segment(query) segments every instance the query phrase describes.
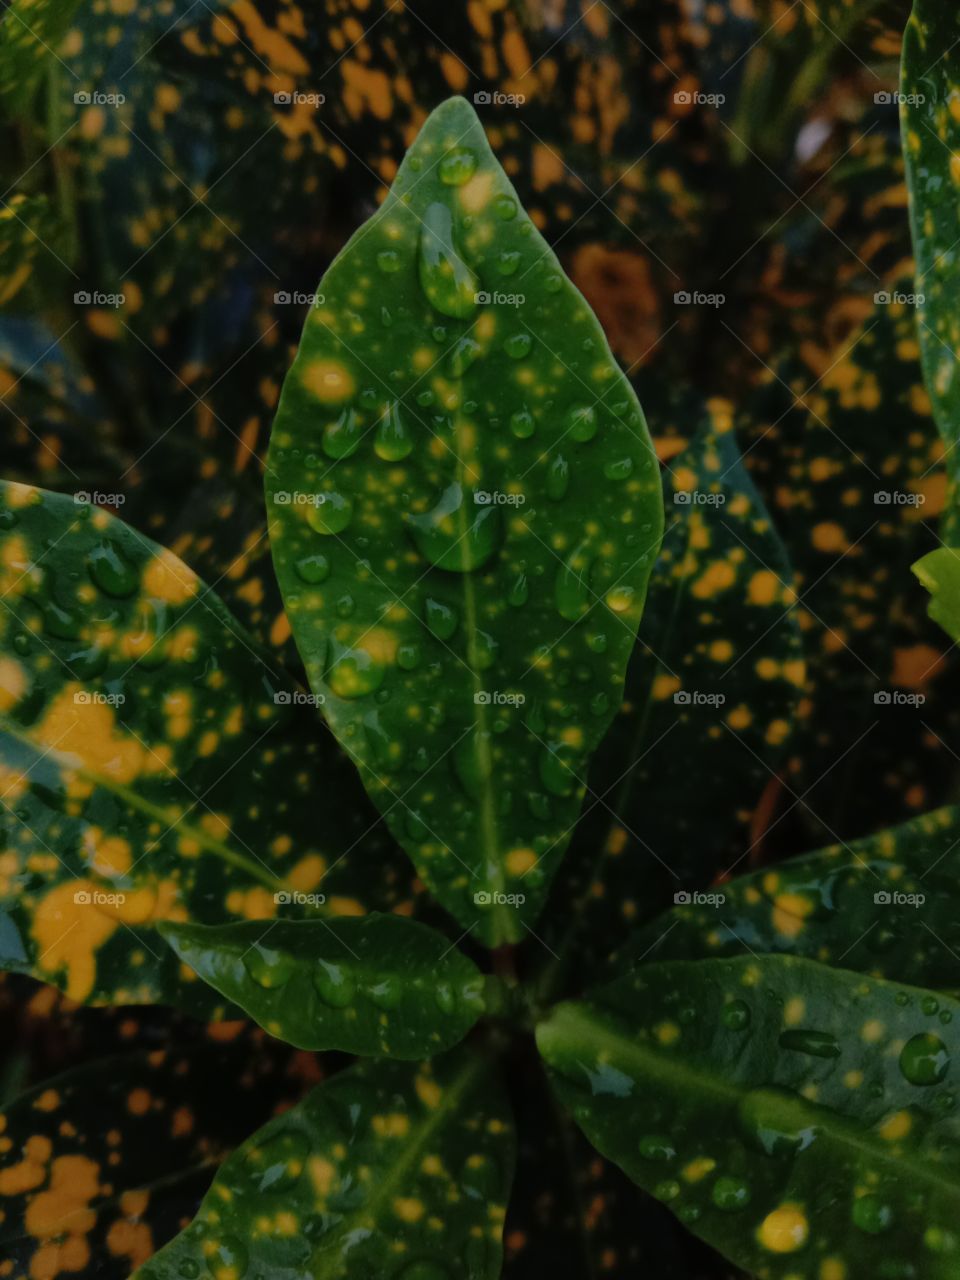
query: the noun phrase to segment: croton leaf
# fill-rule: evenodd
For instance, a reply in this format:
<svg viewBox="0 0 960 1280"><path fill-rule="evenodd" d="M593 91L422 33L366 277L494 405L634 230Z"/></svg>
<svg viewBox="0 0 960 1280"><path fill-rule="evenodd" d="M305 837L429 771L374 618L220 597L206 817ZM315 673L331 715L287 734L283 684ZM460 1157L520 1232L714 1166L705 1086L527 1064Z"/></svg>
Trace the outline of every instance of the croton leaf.
<svg viewBox="0 0 960 1280"><path fill-rule="evenodd" d="M324 277L283 393L271 441L267 486L272 550L294 635L330 724L360 766L365 783L430 888L459 921L493 944L522 936L521 924L535 917L582 802L586 761L614 715L662 525L657 469L639 404L610 354L598 323L522 210L471 106L453 98L433 112L406 158L381 210L356 233Z"/></svg>
<svg viewBox="0 0 960 1280"><path fill-rule="evenodd" d="M904 154L910 202L910 218L916 264L916 287L919 316L918 332L925 377L937 423L947 445L945 464L954 486L960 470L960 432L960 379L957 375L957 288L960 283L960 255L957 242L960 235L960 97L960 15L954 7L938 4L936 0L916 0L903 36L901 116ZM949 530L955 526L955 516L948 514L944 526Z"/></svg>
<svg viewBox="0 0 960 1280"><path fill-rule="evenodd" d="M956 888L960 874L960 811L948 806L895 828L845 844L837 844L737 878L704 893L686 893L685 900L635 933L616 959L621 969L632 961L692 959L770 952L795 954L895 980L907 980L933 988L960 989L960 928L956 908Z"/></svg>
<svg viewBox="0 0 960 1280"><path fill-rule="evenodd" d="M325 1277L394 1276L408 1280L491 1280L500 1274L502 1225L514 1161L512 1118L499 1085L485 1056L460 1050L453 1055L416 1065L382 1061L357 1064L314 1090L298 1105L260 1130L226 1161L192 1225L136 1273L137 1280L176 1280L203 1274Z"/></svg>
<svg viewBox="0 0 960 1280"><path fill-rule="evenodd" d="M626 675L625 701L591 768L587 803L553 893L557 934L550 943L582 984L632 927L668 902L676 891L705 884L739 857L750 840L751 819L787 747L804 671L788 555L741 461L732 427L732 406L719 398L706 407L686 401L676 416L692 427L701 422L687 448L671 459L664 475L668 527L651 580L637 644ZM690 772L698 778L698 804L687 803ZM651 408L651 423L664 420Z"/></svg>
<svg viewBox="0 0 960 1280"><path fill-rule="evenodd" d="M913 573L929 592L931 597L928 606L928 614L935 621L955 640L960 640L960 551L947 547L942 547L926 555L912 566Z"/></svg>
<svg viewBox="0 0 960 1280"><path fill-rule="evenodd" d="M391 906L397 895L396 872L362 802L362 792L293 683L240 629L214 594L183 563L92 502L7 483L0 488L0 747L5 847L0 863L0 964L57 983L75 1000L117 1003L180 999L209 1013L212 994L152 932L158 919L212 923L289 914L362 914L366 908ZM377 859L377 877L364 870L367 856Z"/></svg>
<svg viewBox="0 0 960 1280"><path fill-rule="evenodd" d="M588 1001L559 1005L539 1028L538 1042L564 1100L591 1141L700 1235L748 1270L764 1277L954 1277L957 1273L956 1205L960 1175L955 1087L960 1050L960 1004L951 999L790 956L654 964L594 992Z"/></svg>
<svg viewBox="0 0 960 1280"><path fill-rule="evenodd" d="M423 925L396 916L373 913L361 919L259 922L251 921L220 926L165 924L159 930L184 962L225 997L243 1009L272 1035L306 1050L336 1049L359 1054L415 1059L441 1052L460 1041L484 1010L482 973L440 934Z"/></svg>
<svg viewBox="0 0 960 1280"><path fill-rule="evenodd" d="M264 1049L262 1031L240 1035L230 1043L114 1055L77 1067L25 1092L0 1112L0 1250L9 1276L39 1278L68 1274L76 1280L122 1280L191 1219L221 1160L258 1124L268 1121L277 1103L297 1102L304 1089L295 1080L282 1084L275 1078L277 1064Z"/></svg>

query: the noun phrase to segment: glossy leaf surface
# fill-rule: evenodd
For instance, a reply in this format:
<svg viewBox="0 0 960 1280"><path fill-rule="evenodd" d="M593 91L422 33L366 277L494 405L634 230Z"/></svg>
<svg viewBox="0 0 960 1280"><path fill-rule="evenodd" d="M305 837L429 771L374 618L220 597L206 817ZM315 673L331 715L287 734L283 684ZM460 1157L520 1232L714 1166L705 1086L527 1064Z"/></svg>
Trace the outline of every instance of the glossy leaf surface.
<svg viewBox="0 0 960 1280"><path fill-rule="evenodd" d="M928 554L912 566L914 574L930 594L928 613L955 641L960 639L960 553L948 547L944 547Z"/></svg>
<svg viewBox="0 0 960 1280"><path fill-rule="evenodd" d="M956 1275L956 1210L960 1170L955 1090L960 1048L960 1004L948 998L789 957L654 964L594 992L589 1001L560 1005L537 1031L540 1048L551 1068L559 1093L594 1144L669 1207L694 1231L751 1272L770 1278L920 1276L941 1280Z"/></svg>
<svg viewBox="0 0 960 1280"><path fill-rule="evenodd" d="M276 1037L306 1050L336 1049L357 1054L413 1059L431 1056L457 1044L484 1011L482 974L444 936L420 924L395 916L372 914L358 920L253 922L215 926L164 924L159 930L183 961L202 978Z"/></svg>
<svg viewBox="0 0 960 1280"><path fill-rule="evenodd" d="M136 1273L138 1280L176 1280L222 1266L275 1277L356 1278L363 1276L416 1280L489 1280L500 1274L502 1221L513 1170L512 1120L487 1060L467 1051L424 1064L364 1063L344 1071L250 1138L224 1165L192 1226Z"/></svg>
<svg viewBox="0 0 960 1280"><path fill-rule="evenodd" d="M537 912L582 802L586 763L614 714L659 537L661 504L655 463L639 404L610 355L598 323L522 210L472 108L453 98L431 115L404 162L383 208L353 237L324 278L283 394L271 441L266 493L274 558L295 638L330 725L360 765L367 787L431 889L453 914L490 944L518 938Z"/></svg>
<svg viewBox="0 0 960 1280"><path fill-rule="evenodd" d="M896 828L846 844L838 844L713 886L707 893L687 893L686 900L640 929L622 949L617 960L621 969L642 962L767 953L786 953L832 963L880 977L949 990L960 989L960 928L956 908L956 888L960 874L960 811L944 807Z"/></svg>
<svg viewBox="0 0 960 1280"><path fill-rule="evenodd" d="M0 862L0 963L59 984L75 1000L126 1004L176 998L209 1013L212 995L151 932L156 921L272 918L281 913L361 914L369 906L386 906L397 891L382 846L362 806L362 794L308 706L296 705L297 688L237 625L214 594L182 562L94 504L9 483L0 489L0 713L5 851ZM372 877L360 868L365 857L376 857L387 877Z"/></svg>

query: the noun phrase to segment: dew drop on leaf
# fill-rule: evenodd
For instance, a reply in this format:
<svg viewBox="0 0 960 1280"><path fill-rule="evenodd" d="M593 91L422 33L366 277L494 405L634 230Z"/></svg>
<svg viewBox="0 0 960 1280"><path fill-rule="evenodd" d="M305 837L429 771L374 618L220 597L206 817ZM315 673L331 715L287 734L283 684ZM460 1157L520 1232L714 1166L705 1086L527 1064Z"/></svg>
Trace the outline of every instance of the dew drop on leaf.
<svg viewBox="0 0 960 1280"><path fill-rule="evenodd" d="M513 359L524 359L529 353L532 346L532 339L528 333L523 332L511 335L504 341L503 348L507 355Z"/></svg>
<svg viewBox="0 0 960 1280"><path fill-rule="evenodd" d="M441 160L439 166L439 176L444 184L452 186L461 186L473 176L477 165L477 158L475 154L470 148L458 147L449 151Z"/></svg>
<svg viewBox="0 0 960 1280"><path fill-rule="evenodd" d="M376 258L377 267L382 272L386 274L392 274L398 272L401 266L401 259L399 254L394 250L384 250L377 253Z"/></svg>
<svg viewBox="0 0 960 1280"><path fill-rule="evenodd" d="M749 1027L751 1020L751 1013L749 1007L744 1001L737 999L725 1005L721 1013L721 1020L727 1029L737 1031L744 1030Z"/></svg>
<svg viewBox="0 0 960 1280"><path fill-rule="evenodd" d="M374 440L374 450L381 459L392 462L401 461L409 455L413 448L413 439L398 402L393 401L387 407L376 429Z"/></svg>
<svg viewBox="0 0 960 1280"><path fill-rule="evenodd" d="M318 968L313 975L314 985L322 1001L330 1007L339 1009L347 1007L353 1000L356 994L356 985L340 966L320 959Z"/></svg>
<svg viewBox="0 0 960 1280"><path fill-rule="evenodd" d="M296 561L294 567L298 577L307 584L314 585L321 583L329 576L330 566L327 557L321 554L315 554L302 557Z"/></svg>
<svg viewBox="0 0 960 1280"><path fill-rule="evenodd" d="M891 1208L877 1196L868 1194L854 1199L851 1217L854 1224L857 1228L870 1234L880 1234L888 1229L893 1224L893 1214Z"/></svg>
<svg viewBox="0 0 960 1280"><path fill-rule="evenodd" d="M834 1058L840 1056L841 1049L836 1037L830 1033L811 1029L796 1028L782 1031L779 1037L780 1047L786 1050L799 1052L822 1058Z"/></svg>
<svg viewBox="0 0 960 1280"><path fill-rule="evenodd" d="M456 572L468 572L482 566L495 551L499 540L499 513L496 505L475 503L459 483L454 482L447 487L434 507L424 514L407 516L406 524L420 553L438 568Z"/></svg>
<svg viewBox="0 0 960 1280"><path fill-rule="evenodd" d="M474 273L459 254L454 244L451 211L445 204L434 202L425 211L420 236L419 271L420 284L429 303L440 313L454 318L465 319L473 315L477 305L475 296L478 292L478 282Z"/></svg>
<svg viewBox="0 0 960 1280"><path fill-rule="evenodd" d="M271 949L259 944L249 949L244 955L242 962L244 967L254 982L266 989L277 989L288 982L295 970L295 961L291 955Z"/></svg>
<svg viewBox="0 0 960 1280"><path fill-rule="evenodd" d="M353 515L353 500L335 490L328 490L315 496L323 499L307 506L307 522L316 532L326 535L338 534L348 527Z"/></svg>
<svg viewBox="0 0 960 1280"><path fill-rule="evenodd" d="M428 597L424 604L424 620L429 630L439 639L445 641L451 638L457 629L459 619L455 610L446 604Z"/></svg>
<svg viewBox="0 0 960 1280"><path fill-rule="evenodd" d="M563 455L557 454L549 461L546 478L546 491L549 498L555 501L561 500L565 497L569 487L569 463Z"/></svg>
<svg viewBox="0 0 960 1280"><path fill-rule="evenodd" d="M362 648L346 648L337 650L327 676L327 681L336 696L348 699L367 695L374 692L382 683L386 668Z"/></svg>
<svg viewBox="0 0 960 1280"><path fill-rule="evenodd" d="M355 410L347 407L335 420L324 427L322 438L323 451L329 458L337 460L351 456L359 446L362 437L362 433Z"/></svg>
<svg viewBox="0 0 960 1280"><path fill-rule="evenodd" d="M139 587L140 577L138 570L128 562L119 548L108 540L91 550L88 561L90 575L95 585L107 594L116 598L125 598L131 596Z"/></svg>
<svg viewBox="0 0 960 1280"><path fill-rule="evenodd" d="M900 1069L903 1075L911 1084L922 1087L937 1084L945 1078L950 1064L950 1059L946 1047L938 1037L928 1033L921 1033L910 1038L902 1049L899 1060Z"/></svg>
<svg viewBox="0 0 960 1280"><path fill-rule="evenodd" d="M727 1212L743 1210L749 1204L751 1197L750 1190L746 1182L738 1178L727 1176L720 1176L715 1182L711 1191L711 1198L716 1207Z"/></svg>

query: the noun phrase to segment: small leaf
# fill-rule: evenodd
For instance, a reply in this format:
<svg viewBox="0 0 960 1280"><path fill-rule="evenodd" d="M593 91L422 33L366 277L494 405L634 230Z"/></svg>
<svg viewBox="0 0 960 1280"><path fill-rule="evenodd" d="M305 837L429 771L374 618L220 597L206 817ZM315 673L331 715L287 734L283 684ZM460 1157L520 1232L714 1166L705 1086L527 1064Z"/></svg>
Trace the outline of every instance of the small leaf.
<svg viewBox="0 0 960 1280"><path fill-rule="evenodd" d="M955 640L960 640L960 552L945 546L926 555L912 566L912 571L925 588L929 591L931 598L928 605L928 614L935 621Z"/></svg>
<svg viewBox="0 0 960 1280"><path fill-rule="evenodd" d="M224 1165L192 1225L136 1273L137 1280L175 1280L219 1270L270 1276L306 1276L334 1280L387 1276L402 1280L492 1280L500 1274L502 1224L514 1161L512 1120L498 1083L483 1056L462 1052L417 1066L384 1061L362 1063L341 1073L250 1138Z"/></svg>
<svg viewBox="0 0 960 1280"><path fill-rule="evenodd" d="M960 811L948 806L895 828L845 844L838 844L724 882L703 893L687 893L685 901L638 930L620 951L617 963L621 969L643 958L643 962L735 956L751 953L786 953L838 964L877 976L937 988L960 989L960 927L957 922L956 887L960 878Z"/></svg>
<svg viewBox="0 0 960 1280"><path fill-rule="evenodd" d="M159 930L183 961L230 1001L240 1007L273 1035L304 1050L336 1049L356 1054L415 1059L439 1053L460 1041L484 1010L483 977L473 964L438 932L397 916L372 914L363 918L317 921L246 922L219 926L163 924Z"/></svg>
<svg viewBox="0 0 960 1280"><path fill-rule="evenodd" d="M639 404L610 355L600 326L521 207L470 106L453 98L432 113L406 158L384 205L354 236L324 277L283 393L271 441L267 485L271 540L280 586L313 689L325 697L324 711L394 833L444 906L491 945L524 936L522 925L536 916L583 799L586 763L614 716L662 525L657 469Z"/></svg>
<svg viewBox="0 0 960 1280"><path fill-rule="evenodd" d="M397 866L369 821L352 768L340 758L294 684L236 623L213 592L180 560L91 502L8 483L0 486L0 752L6 851L0 867L0 965L56 982L76 1001L126 1003L174 1000L207 1015L223 1007L152 931L158 920L222 923L233 919L271 919L279 913L361 914L369 907L389 907L397 897Z"/></svg>
<svg viewBox="0 0 960 1280"><path fill-rule="evenodd" d="M942 1280L956 1275L956 1215L960 1184L960 1124L953 1104L960 1059L960 1002L788 956L655 964L598 990L586 1001L558 1006L538 1031L538 1042L562 1097L591 1141L694 1231L748 1271L776 1280L792 1276L921 1276Z"/></svg>

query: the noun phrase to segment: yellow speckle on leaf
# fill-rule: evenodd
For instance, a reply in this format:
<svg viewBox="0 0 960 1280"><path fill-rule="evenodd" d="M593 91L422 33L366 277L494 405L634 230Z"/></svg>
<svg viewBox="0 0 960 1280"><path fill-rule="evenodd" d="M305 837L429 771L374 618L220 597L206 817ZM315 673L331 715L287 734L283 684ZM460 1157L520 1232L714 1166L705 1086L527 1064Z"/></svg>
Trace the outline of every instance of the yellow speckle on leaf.
<svg viewBox="0 0 960 1280"><path fill-rule="evenodd" d="M773 1253L787 1253L796 1251L803 1247L809 1236L809 1224L803 1211L797 1204L785 1203L767 1215L758 1229L757 1238L762 1247Z"/></svg>
<svg viewBox="0 0 960 1280"><path fill-rule="evenodd" d="M187 603L196 595L200 585L200 581L196 574L170 551L163 549L147 565L143 575L143 589L147 595L172 605L181 605Z"/></svg>
<svg viewBox="0 0 960 1280"><path fill-rule="evenodd" d="M355 393L355 383L353 377L345 366L340 362L332 359L316 359L309 362L301 371L301 382L308 391L324 404L340 404L347 400Z"/></svg>

